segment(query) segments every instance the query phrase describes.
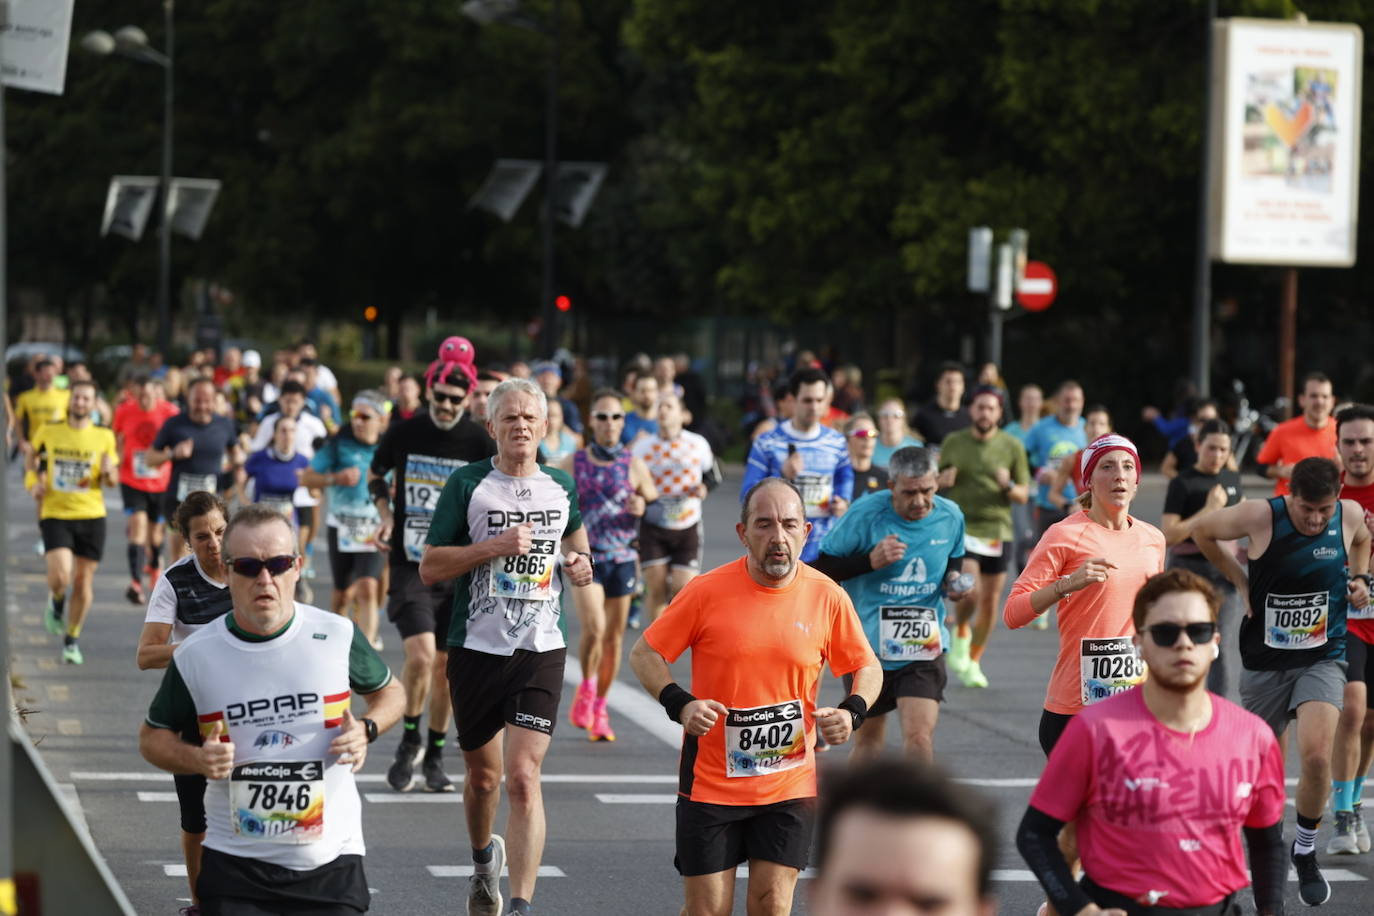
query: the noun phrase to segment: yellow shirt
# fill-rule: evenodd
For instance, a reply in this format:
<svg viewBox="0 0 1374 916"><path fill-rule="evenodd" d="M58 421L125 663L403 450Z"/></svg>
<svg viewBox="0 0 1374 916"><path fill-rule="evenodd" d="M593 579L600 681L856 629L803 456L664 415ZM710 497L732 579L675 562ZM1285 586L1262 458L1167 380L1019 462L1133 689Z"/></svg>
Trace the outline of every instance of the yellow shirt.
<svg viewBox="0 0 1374 916"><path fill-rule="evenodd" d="M40 513L42 519L82 520L106 517L106 510L100 480L102 458L108 455L113 469L119 466L119 458L113 433L108 429L89 424L80 429L75 429L65 422L48 424L39 428L31 441L41 466L46 473L46 486Z"/></svg>
<svg viewBox="0 0 1374 916"><path fill-rule="evenodd" d="M31 441L40 428L47 424L65 420L70 395L69 391L52 387L45 392L35 388L28 389L20 394L14 404L15 417L21 424L20 428Z"/></svg>

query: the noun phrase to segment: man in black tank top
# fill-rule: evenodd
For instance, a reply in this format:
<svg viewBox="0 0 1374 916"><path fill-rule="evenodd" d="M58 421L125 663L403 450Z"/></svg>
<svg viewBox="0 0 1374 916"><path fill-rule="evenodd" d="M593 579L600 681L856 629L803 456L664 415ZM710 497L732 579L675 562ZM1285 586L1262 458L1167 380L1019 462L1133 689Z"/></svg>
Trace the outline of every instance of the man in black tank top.
<svg viewBox="0 0 1374 916"><path fill-rule="evenodd" d="M1288 494L1265 501L1249 501L1211 513L1194 529L1193 538L1200 550L1250 601L1239 631L1243 671L1239 687L1244 708L1266 719L1282 742L1289 718L1295 718L1302 765L1296 795L1297 833L1292 852L1303 902L1314 907L1327 901L1331 890L1316 863L1315 841L1330 785L1332 748L1346 681L1345 645L1347 606L1362 607L1369 601L1370 536L1359 503L1340 499L1340 468L1328 458L1307 458L1295 465ZM1249 537L1249 574L1217 541Z"/></svg>

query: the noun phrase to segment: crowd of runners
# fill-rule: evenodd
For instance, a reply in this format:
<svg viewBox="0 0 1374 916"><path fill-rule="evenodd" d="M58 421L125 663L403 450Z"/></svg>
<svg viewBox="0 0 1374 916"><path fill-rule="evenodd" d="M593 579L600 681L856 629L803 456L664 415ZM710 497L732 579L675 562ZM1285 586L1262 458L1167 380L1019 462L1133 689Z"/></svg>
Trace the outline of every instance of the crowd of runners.
<svg viewBox="0 0 1374 916"><path fill-rule="evenodd" d="M936 722L952 676L971 691L996 681L996 624L1057 630L1059 648L1037 724L1047 764L1014 841L1046 892L1045 913L1228 914L1248 885L1260 914L1281 914L1290 861L1302 903L1319 906L1331 893L1315 856L1329 802L1328 856L1370 852L1360 798L1374 749L1367 682L1374 667L1370 559L1374 506L1374 407L1336 403L1330 378L1315 372L1302 379L1301 414L1274 429L1258 458L1273 495L1246 500L1230 429L1209 401L1195 399L1173 416L1143 415L1169 441L1168 490L1159 528L1131 514L1143 467L1139 450L1074 380L1009 389L995 368L941 367L930 401L884 398L867 408L857 369L824 367L806 355L752 401L743 478L723 482L720 433L686 357L638 358L608 387L595 388L581 363L487 364L464 337L449 337L421 376L395 370L346 395L309 340L277 353L201 353L177 368L137 350L109 397L86 372L37 356L7 393L8 432L32 494L49 590L44 619L65 664L84 663L81 639L106 538L106 488L118 488L126 525L127 601L147 606L136 665L165 670L139 737L144 758L175 775L193 914L350 913L368 909L356 772L380 733L401 725L386 779L393 791L455 792L444 754L452 730L462 757L464 815L473 866L467 913L530 913L546 834L539 775L561 713L592 742L616 741L608 693L636 689L617 679L622 660L683 732L674 844L688 914L730 913L736 867L747 862L750 914L790 913L798 873L816 858L815 913L877 912L882 900L918 912L991 912L987 810L934 772ZM702 564L706 496L721 484L739 492L740 559L709 571ZM855 779L819 793L816 754L851 740ZM862 859L842 854L853 817L893 834ZM1297 735L1295 822L1285 843L1285 749ZM832 707L816 696L825 664L847 693ZM377 651L398 638L405 662L395 678ZM904 762L880 761L893 718ZM576 663L581 682L560 714L565 668ZM671 664L690 651L691 683L674 682ZM1226 670L1221 640L1240 646L1241 671ZM568 659L566 614L577 615L580 639ZM312 585L323 563L333 588L326 603ZM962 836L929 839L930 821ZM503 787L510 816L496 825Z"/></svg>

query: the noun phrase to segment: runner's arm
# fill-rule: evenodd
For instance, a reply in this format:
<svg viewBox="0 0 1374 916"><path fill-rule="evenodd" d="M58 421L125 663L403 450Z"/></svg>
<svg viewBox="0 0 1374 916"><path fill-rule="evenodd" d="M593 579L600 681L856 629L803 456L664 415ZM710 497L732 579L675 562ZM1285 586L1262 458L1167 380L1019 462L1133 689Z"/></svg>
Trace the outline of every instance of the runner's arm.
<svg viewBox="0 0 1374 916"><path fill-rule="evenodd" d="M1217 542L1225 540L1237 540L1248 535L1270 510L1267 501L1246 501L1231 507L1209 513L1193 527L1191 535L1195 543L1206 558L1243 594L1248 590L1248 576L1235 557Z"/></svg>
<svg viewBox="0 0 1374 916"><path fill-rule="evenodd" d="M444 546L426 545L419 566L419 573L422 582L427 585L458 578L487 562L498 557L517 555L505 547L505 535L517 529L510 529L501 537L463 546Z"/></svg>
<svg viewBox="0 0 1374 916"><path fill-rule="evenodd" d="M654 482L652 474L642 458L634 457L631 463L631 469L637 494L641 496L647 504L657 501L660 497Z"/></svg>
<svg viewBox="0 0 1374 916"><path fill-rule="evenodd" d="M851 556L838 556L826 553L822 551L816 560L810 564L813 568L829 577L836 582L841 582L873 571L873 565L870 556L867 552Z"/></svg>
<svg viewBox="0 0 1374 916"><path fill-rule="evenodd" d="M1278 916L1284 912L1283 900L1288 868L1282 834L1282 820L1263 828L1243 827L1248 850L1254 900L1258 916Z"/></svg>
<svg viewBox="0 0 1374 916"><path fill-rule="evenodd" d="M1093 903L1075 881L1058 843L1058 836L1066 823L1029 805L1016 833L1016 847L1040 883L1056 912L1063 914L1076 914Z"/></svg>
<svg viewBox="0 0 1374 916"><path fill-rule="evenodd" d="M631 668L646 691L657 700L662 692L673 680L668 663L641 635L632 648L629 659Z"/></svg>
<svg viewBox="0 0 1374 916"><path fill-rule="evenodd" d="M166 668L172 659L175 645L169 644L168 640L173 628L171 623L145 622L142 629L137 648L136 659L139 670L158 669Z"/></svg>
<svg viewBox="0 0 1374 916"><path fill-rule="evenodd" d="M1364 511L1362 506L1354 500L1344 500L1344 518L1349 519L1352 529L1351 545L1348 551L1349 568L1352 574L1367 574L1370 570L1371 548L1371 533L1364 520Z"/></svg>

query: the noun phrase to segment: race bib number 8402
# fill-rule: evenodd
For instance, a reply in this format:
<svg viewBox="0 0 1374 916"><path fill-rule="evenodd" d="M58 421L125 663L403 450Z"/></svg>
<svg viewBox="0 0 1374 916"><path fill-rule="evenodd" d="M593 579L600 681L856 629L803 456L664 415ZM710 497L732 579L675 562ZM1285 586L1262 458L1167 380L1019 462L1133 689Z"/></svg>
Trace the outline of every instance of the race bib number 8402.
<svg viewBox="0 0 1374 916"><path fill-rule="evenodd" d="M726 744L726 777L758 777L804 765L806 753L806 739L802 702L793 700L784 703L743 709L729 709L725 722L724 737Z"/></svg>

